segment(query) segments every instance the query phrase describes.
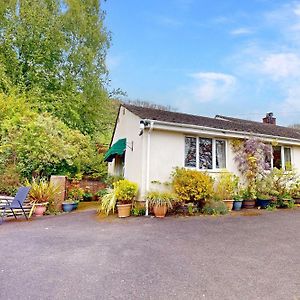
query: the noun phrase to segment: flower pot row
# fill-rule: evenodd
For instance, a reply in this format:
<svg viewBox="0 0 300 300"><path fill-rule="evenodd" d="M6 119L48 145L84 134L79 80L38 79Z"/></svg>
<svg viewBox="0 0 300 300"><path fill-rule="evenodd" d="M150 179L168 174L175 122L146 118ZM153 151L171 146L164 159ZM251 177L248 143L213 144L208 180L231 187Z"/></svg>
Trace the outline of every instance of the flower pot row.
<svg viewBox="0 0 300 300"><path fill-rule="evenodd" d="M260 197L262 198L253 199L237 200L223 200L223 201L230 212L232 210L238 211L242 209L243 208L248 209L252 209L256 207L260 207L262 209L266 209L274 200L271 198ZM291 200L295 200L295 204L300 204L300 199L282 199L283 206L288 206L288 204Z"/></svg>

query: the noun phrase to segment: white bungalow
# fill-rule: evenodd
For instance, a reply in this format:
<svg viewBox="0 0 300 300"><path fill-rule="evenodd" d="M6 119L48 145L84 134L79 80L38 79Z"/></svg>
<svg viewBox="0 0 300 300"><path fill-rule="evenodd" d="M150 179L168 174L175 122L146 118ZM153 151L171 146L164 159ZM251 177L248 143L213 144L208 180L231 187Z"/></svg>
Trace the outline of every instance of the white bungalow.
<svg viewBox="0 0 300 300"><path fill-rule="evenodd" d="M139 184L140 192L139 197L141 201L146 192L154 188L153 181L170 182L170 175L175 167L182 167L205 170L214 175L225 168L229 171L238 174L237 166L234 162L234 154L231 148L229 141L236 138L258 137L267 142L276 142L277 146L273 147L273 159L271 163L272 167L284 168L291 165L296 169L300 169L300 131L295 129L276 125L276 120L271 113L267 114L262 123L217 115L215 118L211 118L130 105L122 104L120 107L109 151L105 154L105 158L109 163L109 173L113 175L122 175L126 178Z"/></svg>

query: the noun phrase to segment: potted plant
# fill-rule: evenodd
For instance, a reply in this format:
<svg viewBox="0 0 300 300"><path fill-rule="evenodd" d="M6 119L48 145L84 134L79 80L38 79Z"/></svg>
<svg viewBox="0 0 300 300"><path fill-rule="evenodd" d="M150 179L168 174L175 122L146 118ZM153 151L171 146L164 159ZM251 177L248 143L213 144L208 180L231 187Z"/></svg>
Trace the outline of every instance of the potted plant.
<svg viewBox="0 0 300 300"><path fill-rule="evenodd" d="M153 210L155 217L160 218L164 218L166 214L168 209L172 209L172 203L176 201L176 197L173 193L167 192L151 191L153 192L149 192L146 196L146 200L147 198L150 207L154 209Z"/></svg>
<svg viewBox="0 0 300 300"><path fill-rule="evenodd" d="M78 202L77 202L74 200L70 198L68 199L66 199L62 204L62 208L64 212L70 212L75 209L77 208Z"/></svg>
<svg viewBox="0 0 300 300"><path fill-rule="evenodd" d="M234 195L233 198L234 202L233 203L233 210L237 211L241 210L243 202L242 195L239 193L238 193Z"/></svg>
<svg viewBox="0 0 300 300"><path fill-rule="evenodd" d="M114 183L114 189L115 197L117 202L118 216L119 217L121 218L130 216L130 212L132 207L133 201L136 196L138 192L138 186L137 184L126 179L122 180L120 180Z"/></svg>
<svg viewBox="0 0 300 300"><path fill-rule="evenodd" d="M102 196L101 200L100 205L97 211L99 213L104 213L108 216L111 211L114 213L117 201L116 196L116 194L114 189L107 189L106 192L106 194Z"/></svg>
<svg viewBox="0 0 300 300"><path fill-rule="evenodd" d="M85 191L83 194L83 201L89 202L93 200L93 194L89 191Z"/></svg>
<svg viewBox="0 0 300 300"><path fill-rule="evenodd" d="M27 180L26 185L31 186L31 188L29 194L29 198L33 204L35 208L35 215L38 216L42 216L45 212L49 203L53 201L55 196L58 192L58 187L53 186L52 184L44 179L33 179L31 183L30 184Z"/></svg>
<svg viewBox="0 0 300 300"><path fill-rule="evenodd" d="M291 195L294 200L295 204L300 204L300 180L297 180L297 181L293 183L291 187L290 192Z"/></svg>
<svg viewBox="0 0 300 300"><path fill-rule="evenodd" d="M69 197L62 203L62 208L64 212L69 212L75 209L77 209L79 203L83 198L84 191L82 188L76 187L72 187L68 192L67 196Z"/></svg>
<svg viewBox="0 0 300 300"><path fill-rule="evenodd" d="M262 194L258 194L257 197L256 203L258 207L263 208L261 209L266 209L270 204L272 200L272 198L269 194L265 193L266 194L260 193Z"/></svg>
<svg viewBox="0 0 300 300"><path fill-rule="evenodd" d="M243 199L243 203L242 207L246 209L251 209L255 208L256 202L256 196L254 192L252 192L247 188L246 188L243 193L242 197Z"/></svg>
<svg viewBox="0 0 300 300"><path fill-rule="evenodd" d="M216 187L215 192L216 193L215 197L220 199L224 202L230 212L232 210L234 201L233 197L238 187L238 184L239 180L237 176L232 174L233 173L226 172L222 172L219 177L219 178L216 183Z"/></svg>

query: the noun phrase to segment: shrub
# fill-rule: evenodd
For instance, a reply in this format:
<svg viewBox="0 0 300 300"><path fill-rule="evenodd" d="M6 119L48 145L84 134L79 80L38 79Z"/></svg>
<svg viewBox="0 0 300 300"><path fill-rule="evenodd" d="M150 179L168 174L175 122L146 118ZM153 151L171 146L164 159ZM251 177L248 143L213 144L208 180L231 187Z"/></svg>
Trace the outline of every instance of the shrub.
<svg viewBox="0 0 300 300"><path fill-rule="evenodd" d="M72 188L70 188L68 192L68 198L73 200L76 201L81 201L83 198L84 190L82 188L78 188L74 187Z"/></svg>
<svg viewBox="0 0 300 300"><path fill-rule="evenodd" d="M175 192L178 196L180 201L197 201L204 200L211 197L213 194L213 187L214 181L212 177L205 172L201 172L194 170L190 170L182 168L176 168L172 175L172 184Z"/></svg>
<svg viewBox="0 0 300 300"><path fill-rule="evenodd" d="M114 213L117 200L116 195L114 190L112 190L110 191L102 197L101 203L97 211L99 213L104 213L108 216L111 211Z"/></svg>
<svg viewBox="0 0 300 300"><path fill-rule="evenodd" d="M215 197L222 200L231 200L237 193L239 181L239 178L231 173L227 172L222 172L219 177L216 186L216 188L215 193L216 191Z"/></svg>
<svg viewBox="0 0 300 300"><path fill-rule="evenodd" d="M10 165L8 166L1 171L3 172L0 176L0 194L11 196L14 196L16 192L18 187L20 184L19 175L14 165Z"/></svg>
<svg viewBox="0 0 300 300"><path fill-rule="evenodd" d="M202 211L204 214L213 215L224 215L228 213L228 209L227 208L223 201L208 200L204 206L202 210Z"/></svg>
<svg viewBox="0 0 300 300"><path fill-rule="evenodd" d="M173 193L167 192L151 191L146 195L146 199L149 201L149 205L150 207L157 206L162 206L166 205L169 208L173 208L172 203L176 201L176 197Z"/></svg>
<svg viewBox="0 0 300 300"><path fill-rule="evenodd" d="M114 188L115 196L117 200L123 203L131 203L136 195L137 195L138 190L138 186L137 184L126 179L122 180L120 180L114 183Z"/></svg>

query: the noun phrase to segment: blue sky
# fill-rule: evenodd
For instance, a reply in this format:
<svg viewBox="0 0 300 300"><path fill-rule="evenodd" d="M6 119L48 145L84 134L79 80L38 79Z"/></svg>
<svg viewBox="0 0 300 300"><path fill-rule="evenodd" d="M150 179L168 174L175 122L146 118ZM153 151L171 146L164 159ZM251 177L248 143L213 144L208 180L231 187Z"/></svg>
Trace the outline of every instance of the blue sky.
<svg viewBox="0 0 300 300"><path fill-rule="evenodd" d="M113 88L120 88L128 94L128 98L143 100L174 107L179 111L209 116L220 114L259 120L268 112L273 111L280 124L286 125L300 122L300 1L258 0L245 1L229 0L220 1L212 0L153 0L133 1L109 0L102 5L107 14L106 25L112 33L112 45L108 54L107 61Z"/></svg>

